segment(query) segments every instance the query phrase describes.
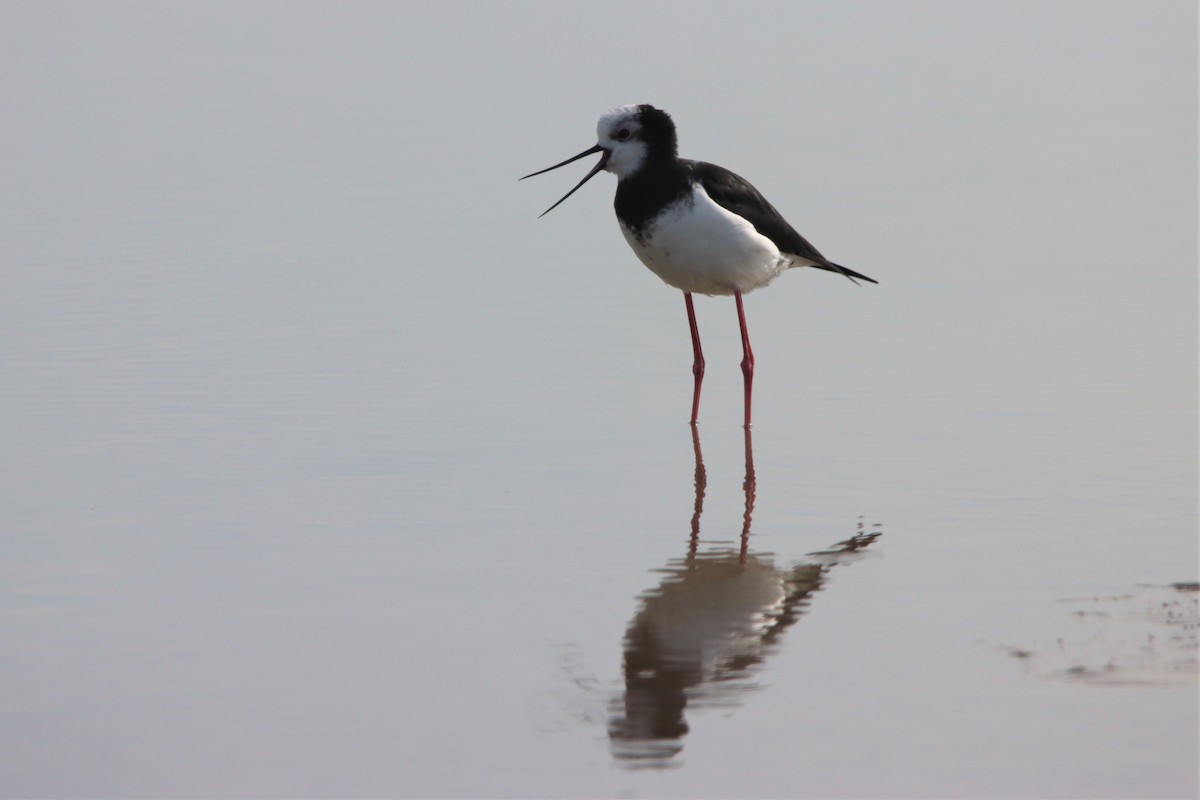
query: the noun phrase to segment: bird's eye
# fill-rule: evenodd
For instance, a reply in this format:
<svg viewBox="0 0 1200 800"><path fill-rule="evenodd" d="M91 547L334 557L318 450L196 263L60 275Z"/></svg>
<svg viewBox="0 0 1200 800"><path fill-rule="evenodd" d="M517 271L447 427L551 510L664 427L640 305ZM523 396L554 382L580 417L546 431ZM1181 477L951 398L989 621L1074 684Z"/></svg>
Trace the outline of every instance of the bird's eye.
<svg viewBox="0 0 1200 800"><path fill-rule="evenodd" d="M628 129L621 129L616 133L615 138L619 141L625 141L629 139L631 134Z"/></svg>

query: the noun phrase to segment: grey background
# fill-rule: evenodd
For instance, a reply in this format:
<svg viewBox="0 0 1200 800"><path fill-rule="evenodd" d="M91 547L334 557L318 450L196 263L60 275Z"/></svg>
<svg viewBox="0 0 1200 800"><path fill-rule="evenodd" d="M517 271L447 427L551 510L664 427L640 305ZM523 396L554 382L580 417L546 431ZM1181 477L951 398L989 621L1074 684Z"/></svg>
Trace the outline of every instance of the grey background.
<svg viewBox="0 0 1200 800"><path fill-rule="evenodd" d="M1196 580L1196 6L1187 2L587 4L6 3L0 6L0 708L0 791L9 796L1191 796L1196 794L1195 604L1168 584ZM822 272L795 270L746 300L758 364L754 436L757 482L751 549L783 567L866 526L881 526L873 556L837 570L747 687L716 708L694 708L673 769L626 770L612 755L605 727L621 687L622 635L664 566L686 555L694 499L688 338L682 301L629 254L611 214L612 177L602 175L543 220L536 217L588 168L515 181L590 146L601 111L648 101L674 114L684 155L725 165L748 178L825 254L882 282L861 288ZM728 299L697 300L709 368L700 429L708 475L701 549L736 545L745 503L736 317Z"/></svg>

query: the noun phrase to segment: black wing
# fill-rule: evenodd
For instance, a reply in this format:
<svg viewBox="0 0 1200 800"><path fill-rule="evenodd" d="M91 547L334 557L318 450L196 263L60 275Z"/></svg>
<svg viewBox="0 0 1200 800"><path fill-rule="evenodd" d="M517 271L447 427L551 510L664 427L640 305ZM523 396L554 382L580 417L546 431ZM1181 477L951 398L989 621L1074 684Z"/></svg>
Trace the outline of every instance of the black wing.
<svg viewBox="0 0 1200 800"><path fill-rule="evenodd" d="M686 161L687 165L692 176L715 202L724 208L748 220L760 234L768 238L784 253L801 257L813 261L818 268L840 273L851 279L858 279L878 283L873 279L830 261L793 228L752 184L729 170L706 162Z"/></svg>

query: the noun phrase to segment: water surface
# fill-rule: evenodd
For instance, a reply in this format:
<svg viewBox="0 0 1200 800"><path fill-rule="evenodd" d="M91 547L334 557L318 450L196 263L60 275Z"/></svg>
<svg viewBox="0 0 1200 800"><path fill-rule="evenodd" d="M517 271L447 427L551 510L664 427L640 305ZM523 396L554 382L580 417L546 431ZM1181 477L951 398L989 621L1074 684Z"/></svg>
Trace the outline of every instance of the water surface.
<svg viewBox="0 0 1200 800"><path fill-rule="evenodd" d="M714 8L505 6L73 5L8 3L3 9L0 140L0 661L0 785L7 796L1196 796L1196 59L1194 6L953 4ZM727 298L696 301L709 366L698 430L689 428L691 355L682 300L637 263L617 233L604 175L543 220L536 215L578 178L515 179L592 143L594 120L607 106L646 100L675 114L684 155L723 163L751 179L825 253L881 281L861 288L830 274L795 270L746 300L758 366L753 438L742 429L737 315ZM806 47L762 47L763 28L807 31ZM666 53L662 37L694 44Z"/></svg>

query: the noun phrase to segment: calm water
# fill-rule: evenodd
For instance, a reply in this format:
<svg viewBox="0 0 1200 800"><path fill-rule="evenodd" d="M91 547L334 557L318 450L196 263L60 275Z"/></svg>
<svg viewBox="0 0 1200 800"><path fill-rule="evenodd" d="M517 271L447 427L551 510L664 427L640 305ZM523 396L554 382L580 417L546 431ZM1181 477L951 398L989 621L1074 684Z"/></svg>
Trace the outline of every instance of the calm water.
<svg viewBox="0 0 1200 800"><path fill-rule="evenodd" d="M974 5L768 7L683 15L680 7L71 5L7 3L0 12L0 486L0 793L6 796L467 796L1196 797L1197 790L1196 12L1194 6ZM736 314L728 298L697 300L709 368L698 431L688 428L691 355L682 300L635 262L611 219L611 178L600 177L547 218L535 218L579 176L514 179L591 145L595 118L610 105L647 100L675 113L683 154L724 163L750 178L827 254L882 281L862 288L825 273L794 271L746 301L758 365L753 437L743 432ZM714 61L717 43L757 49L763 27L811 31L811 47ZM662 52L665 36L692 37L696 52Z"/></svg>

